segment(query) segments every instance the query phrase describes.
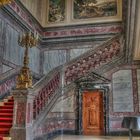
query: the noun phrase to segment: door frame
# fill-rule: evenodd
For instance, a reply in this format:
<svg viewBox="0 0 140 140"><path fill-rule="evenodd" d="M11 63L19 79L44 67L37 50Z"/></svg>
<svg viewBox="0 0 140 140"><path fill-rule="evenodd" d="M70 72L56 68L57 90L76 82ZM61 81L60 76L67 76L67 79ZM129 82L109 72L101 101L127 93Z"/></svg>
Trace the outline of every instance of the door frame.
<svg viewBox="0 0 140 140"><path fill-rule="evenodd" d="M91 84L86 83L85 85L81 84L83 85L78 85L77 94L77 99L76 97L77 101L77 124L76 122L77 126L77 131L76 129L77 134L78 134L82 135L83 133L82 118L82 109L83 103L82 98L83 100L82 95L82 94L86 92L87 91L93 91L93 92L98 90L100 92L103 94L103 104L104 120L104 135L107 135L109 132L109 85L107 84L101 84L89 83Z"/></svg>

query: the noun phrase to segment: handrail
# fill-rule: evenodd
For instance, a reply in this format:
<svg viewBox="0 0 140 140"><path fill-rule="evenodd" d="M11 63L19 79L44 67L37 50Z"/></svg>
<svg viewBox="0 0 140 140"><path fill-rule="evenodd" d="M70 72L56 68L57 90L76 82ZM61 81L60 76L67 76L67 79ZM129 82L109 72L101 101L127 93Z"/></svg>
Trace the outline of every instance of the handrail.
<svg viewBox="0 0 140 140"><path fill-rule="evenodd" d="M9 77L14 76L12 75L17 75L19 73L20 69L21 68L16 68L18 69L11 69L5 72L0 75L0 80L1 82L0 83L4 81Z"/></svg>

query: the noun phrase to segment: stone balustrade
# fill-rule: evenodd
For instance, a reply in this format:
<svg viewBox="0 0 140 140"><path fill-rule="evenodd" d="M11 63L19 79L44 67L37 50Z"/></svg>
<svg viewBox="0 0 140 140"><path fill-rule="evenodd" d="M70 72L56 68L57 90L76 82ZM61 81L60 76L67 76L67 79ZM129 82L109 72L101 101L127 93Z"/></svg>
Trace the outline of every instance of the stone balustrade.
<svg viewBox="0 0 140 140"><path fill-rule="evenodd" d="M55 91L59 88L60 82L60 72L57 72L47 84L42 87L43 88L39 90L37 96L36 94L33 102L34 106L33 104L34 109L33 118L36 119L37 115L41 114L40 113L46 105L51 98L52 98L55 93Z"/></svg>
<svg viewBox="0 0 140 140"><path fill-rule="evenodd" d="M100 66L104 65L109 62L113 60L112 59L121 54L122 44L120 36L116 36L116 37L109 40L105 43L104 43L95 49L92 49L87 52L79 57L80 58L73 59L75 60L66 65L65 76L65 83L68 84L69 84L78 78L82 77L91 72L95 69L99 68Z"/></svg>

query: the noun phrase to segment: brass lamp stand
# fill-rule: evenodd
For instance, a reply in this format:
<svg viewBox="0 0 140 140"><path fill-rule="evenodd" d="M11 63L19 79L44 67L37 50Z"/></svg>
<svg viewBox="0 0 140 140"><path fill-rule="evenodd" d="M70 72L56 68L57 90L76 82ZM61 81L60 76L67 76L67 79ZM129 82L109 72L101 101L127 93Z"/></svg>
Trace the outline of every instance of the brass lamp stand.
<svg viewBox="0 0 140 140"><path fill-rule="evenodd" d="M26 89L32 87L32 78L30 70L28 66L29 62L29 58L28 53L29 48L35 47L37 45L38 39L38 35L36 34L32 35L34 34L31 34L31 32L27 32L29 33L24 34L21 36L19 38L18 42L20 46L25 47L24 58L23 64L24 64L20 71L19 75L17 77L17 81L16 88L19 89Z"/></svg>
<svg viewBox="0 0 140 140"><path fill-rule="evenodd" d="M9 4L14 0L0 0L0 6L7 5L5 4Z"/></svg>

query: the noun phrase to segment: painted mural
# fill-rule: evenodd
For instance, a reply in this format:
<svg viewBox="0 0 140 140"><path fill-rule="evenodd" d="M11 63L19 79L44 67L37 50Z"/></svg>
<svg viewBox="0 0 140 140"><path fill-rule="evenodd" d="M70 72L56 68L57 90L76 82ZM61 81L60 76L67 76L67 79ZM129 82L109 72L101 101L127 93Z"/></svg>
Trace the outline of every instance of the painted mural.
<svg viewBox="0 0 140 140"><path fill-rule="evenodd" d="M52 22L52 23L64 21L65 17L65 0L50 0L49 3L49 9L48 22Z"/></svg>
<svg viewBox="0 0 140 140"><path fill-rule="evenodd" d="M74 17L72 18L77 19L94 18L102 17L115 16L117 15L117 0L74 0L73 3L74 15L73 15Z"/></svg>

